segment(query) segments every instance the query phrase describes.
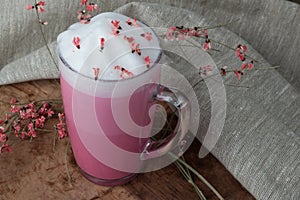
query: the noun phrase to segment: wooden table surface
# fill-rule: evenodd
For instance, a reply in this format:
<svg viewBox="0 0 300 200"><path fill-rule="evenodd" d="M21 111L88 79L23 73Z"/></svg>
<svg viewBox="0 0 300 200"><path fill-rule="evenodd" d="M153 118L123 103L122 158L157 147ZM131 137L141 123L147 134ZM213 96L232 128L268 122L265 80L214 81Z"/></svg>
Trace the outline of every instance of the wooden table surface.
<svg viewBox="0 0 300 200"><path fill-rule="evenodd" d="M152 200L168 200L198 199L197 195L194 189L183 177L174 164L160 170L139 175L131 182L122 186L109 187L99 186L88 181L82 177L77 168L71 153L66 154L66 145L68 142L68 137L57 142L53 152L53 133L47 133L39 134L37 138L31 141L22 141L18 138L12 137L9 141L13 148L13 152L0 155L0 199L65 199L106 199L110 200L117 199L139 200L143 199ZM200 160L197 156L201 144L195 140L185 155L186 161L205 177L221 194L225 199L236 200L240 199L245 200L254 199L211 154ZM12 97L25 101L30 101L53 98L61 99L61 95L58 81L52 80L41 80L4 86L0 86L0 100L9 102ZM200 188L208 199L218 199L208 188L195 177L196 183ZM4 117L5 113L9 108L8 105L0 104L0 119ZM69 185L68 178L66 171L66 162L68 163L70 172L72 179L72 185ZM54 122L50 121L47 126L51 128Z"/></svg>

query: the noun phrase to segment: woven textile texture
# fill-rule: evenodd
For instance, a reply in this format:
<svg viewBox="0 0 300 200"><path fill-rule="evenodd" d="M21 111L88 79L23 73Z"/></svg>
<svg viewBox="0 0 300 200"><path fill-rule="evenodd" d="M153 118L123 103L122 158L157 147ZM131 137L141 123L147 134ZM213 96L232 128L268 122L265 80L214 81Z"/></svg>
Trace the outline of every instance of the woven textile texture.
<svg viewBox="0 0 300 200"><path fill-rule="evenodd" d="M250 86L250 88L226 86L227 107L226 120L222 133L212 152L241 183L258 199L300 199L300 93L300 68L299 53L297 49L300 44L300 18L299 5L291 2L281 0L249 1L244 0L208 1L203 0L195 1L190 0L162 1L157 1L124 4L129 1L110 1L105 1L102 11L109 11L113 10L141 20L152 26L165 28L174 25L196 26L213 25L234 21L239 18L240 21L229 25L224 28L215 29L210 32L214 39L227 44L247 44L252 57L261 62L255 67L269 67L273 65L281 65L278 70L255 71L242 77L241 85ZM13 1L3 0L4 9L0 14L1 19L0 26L1 55L0 60L0 84L6 84L44 78L58 78L58 72L46 49L34 12L26 11L25 6L33 2L20 0ZM71 1L61 1L47 0L47 11L43 16L50 24L42 28L54 56L56 45L55 41L58 34L63 31L71 24L76 22L76 11L80 5ZM204 139L211 118L210 97L205 83L196 86L194 91L197 95L201 112L198 134L199 138ZM167 51L166 54L172 62L172 66L182 72L192 85L197 82L198 74L188 70L193 68L189 62ZM240 62L230 50L220 47L221 52L212 53L212 58L217 65L239 66ZM238 84L234 75L229 75L225 80L225 85ZM195 55L195 52L186 51L186 55Z"/></svg>

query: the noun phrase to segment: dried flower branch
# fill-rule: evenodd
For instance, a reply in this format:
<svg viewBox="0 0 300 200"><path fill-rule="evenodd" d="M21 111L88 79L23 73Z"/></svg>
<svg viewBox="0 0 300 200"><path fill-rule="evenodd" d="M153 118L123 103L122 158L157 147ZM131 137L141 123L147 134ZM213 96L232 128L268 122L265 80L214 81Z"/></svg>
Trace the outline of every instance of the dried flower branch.
<svg viewBox="0 0 300 200"><path fill-rule="evenodd" d="M10 135L13 134L23 140L27 138L31 140L36 137L37 137L39 132L55 132L52 130L45 130L45 124L48 119L58 116L59 122L56 127L57 132L59 139L63 138L67 135L65 127L64 119L64 115L57 112L56 108L54 107L55 103L57 105L62 104L62 102L56 101L46 101L42 100L24 104L13 98L10 102L10 111L6 113L5 117L0 120L0 135L1 149L1 153L5 152L9 152L12 150L8 143L7 143Z"/></svg>

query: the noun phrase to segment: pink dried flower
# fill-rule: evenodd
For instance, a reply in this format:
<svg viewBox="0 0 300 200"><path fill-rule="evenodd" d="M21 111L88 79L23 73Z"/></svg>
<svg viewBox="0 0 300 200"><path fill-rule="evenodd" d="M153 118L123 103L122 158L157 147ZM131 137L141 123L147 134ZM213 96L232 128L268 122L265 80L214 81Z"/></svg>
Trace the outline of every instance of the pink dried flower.
<svg viewBox="0 0 300 200"><path fill-rule="evenodd" d="M235 52L235 53L239 58L241 61L245 61L245 54L244 53L248 51L246 50L248 50L246 46L244 45L239 44L237 47L236 51Z"/></svg>
<svg viewBox="0 0 300 200"><path fill-rule="evenodd" d="M4 129L1 125L0 127L0 142L5 142L7 138L6 134L3 134Z"/></svg>
<svg viewBox="0 0 300 200"><path fill-rule="evenodd" d="M64 119L65 115L64 113L58 113L58 115L60 123L62 123Z"/></svg>
<svg viewBox="0 0 300 200"><path fill-rule="evenodd" d="M242 74L243 76L243 72L238 70L234 70L234 73L238 79L239 82L241 79Z"/></svg>
<svg viewBox="0 0 300 200"><path fill-rule="evenodd" d="M12 105L10 111L12 113L19 113L20 109L20 107L18 106Z"/></svg>
<svg viewBox="0 0 300 200"><path fill-rule="evenodd" d="M87 14L79 13L77 18L79 19L81 24L89 24L91 20L91 15L89 14L85 15Z"/></svg>
<svg viewBox="0 0 300 200"><path fill-rule="evenodd" d="M137 20L135 17L132 22L131 19L131 18L127 18L129 19L125 22L129 25L132 26L140 27L142 25L138 24L137 25Z"/></svg>
<svg viewBox="0 0 300 200"><path fill-rule="evenodd" d="M35 125L31 122L30 122L27 127L28 128L27 135L34 138L37 136L34 126Z"/></svg>
<svg viewBox="0 0 300 200"><path fill-rule="evenodd" d="M246 70L252 70L254 66L254 62L252 61L251 61L248 63L244 61L243 62L241 66L241 69L244 70L248 69Z"/></svg>
<svg viewBox="0 0 300 200"><path fill-rule="evenodd" d="M254 62L251 60L248 64L248 70L252 70L254 67Z"/></svg>
<svg viewBox="0 0 300 200"><path fill-rule="evenodd" d="M41 116L41 117L35 120L35 126L39 128L44 128L45 123L46 119L44 116Z"/></svg>
<svg viewBox="0 0 300 200"><path fill-rule="evenodd" d="M45 12L45 9L42 7L40 6L37 8L39 13L40 11L41 13Z"/></svg>
<svg viewBox="0 0 300 200"><path fill-rule="evenodd" d="M2 144L1 148L0 149L0 153L11 152L12 152L12 148L7 144Z"/></svg>
<svg viewBox="0 0 300 200"><path fill-rule="evenodd" d="M21 129L20 123L19 123L15 121L14 120L14 124L13 127L15 131L15 132L19 132Z"/></svg>
<svg viewBox="0 0 300 200"><path fill-rule="evenodd" d="M211 74L212 70L212 66L210 65L206 65L208 66L201 66L199 70L199 74L202 78L206 78L204 77L208 75Z"/></svg>
<svg viewBox="0 0 300 200"><path fill-rule="evenodd" d="M6 134L4 134L0 133L0 142L4 143L7 139L7 138Z"/></svg>
<svg viewBox="0 0 300 200"><path fill-rule="evenodd" d="M39 23L43 25L48 25L48 22L46 21L39 20Z"/></svg>
<svg viewBox="0 0 300 200"><path fill-rule="evenodd" d="M192 28L194 29L189 29L188 34L189 37L193 37L191 36L196 37L200 37L199 33L198 32L198 28L196 27Z"/></svg>
<svg viewBox="0 0 300 200"><path fill-rule="evenodd" d="M45 114L47 109L48 109L49 105L46 101L46 104L45 102L39 110L38 113L42 115L44 115Z"/></svg>
<svg viewBox="0 0 300 200"><path fill-rule="evenodd" d="M21 139L23 140L27 134L25 131L22 131L21 134Z"/></svg>
<svg viewBox="0 0 300 200"><path fill-rule="evenodd" d="M80 38L78 37L74 37L72 43L73 41L73 43L77 49L80 49Z"/></svg>
<svg viewBox="0 0 300 200"><path fill-rule="evenodd" d="M1 119L0 120L0 125L2 125L5 121Z"/></svg>
<svg viewBox="0 0 300 200"><path fill-rule="evenodd" d="M42 7L46 5L47 4L43 1L40 1L34 5L27 5L26 8L27 10L31 10L35 8L37 10L39 11L37 12L43 12L46 10Z"/></svg>
<svg viewBox="0 0 300 200"><path fill-rule="evenodd" d="M35 7L31 5L26 5L26 9L29 10L36 8Z"/></svg>
<svg viewBox="0 0 300 200"><path fill-rule="evenodd" d="M204 30L201 30L202 35L207 38L208 37L208 33L206 29L202 29Z"/></svg>
<svg viewBox="0 0 300 200"><path fill-rule="evenodd" d="M211 43L209 39L206 39L205 43L204 44L202 49L205 51L206 51L212 48L212 47Z"/></svg>
<svg viewBox="0 0 300 200"><path fill-rule="evenodd" d="M222 76L226 76L227 73L226 70L228 67L229 66L225 66L221 68L221 74Z"/></svg>
<svg viewBox="0 0 300 200"><path fill-rule="evenodd" d="M118 65L113 68L116 70L120 70L121 74L120 72L120 77L123 79L127 77L132 77L134 74L126 69Z"/></svg>
<svg viewBox="0 0 300 200"><path fill-rule="evenodd" d="M92 12L96 11L94 10L99 10L99 8L97 4L93 3L88 3L90 4L86 6L86 10Z"/></svg>
<svg viewBox="0 0 300 200"><path fill-rule="evenodd" d="M58 113L59 121L59 122L56 126L56 127L58 134L59 139L61 139L67 136L67 132L66 131L64 121L63 123L64 117L64 113Z"/></svg>
<svg viewBox="0 0 300 200"><path fill-rule="evenodd" d="M10 102L10 105L13 105L18 101L14 98L12 98Z"/></svg>
<svg viewBox="0 0 300 200"><path fill-rule="evenodd" d="M45 6L47 4L43 1L40 1L36 4L39 6Z"/></svg>
<svg viewBox="0 0 300 200"><path fill-rule="evenodd" d="M5 115L5 121L7 121L11 118L11 114L10 116L7 112Z"/></svg>
<svg viewBox="0 0 300 200"><path fill-rule="evenodd" d="M50 107L47 111L47 117L51 117L54 113L54 112Z"/></svg>
<svg viewBox="0 0 300 200"><path fill-rule="evenodd" d="M88 0L81 0L80 6L81 4L83 6L87 4Z"/></svg>
<svg viewBox="0 0 300 200"><path fill-rule="evenodd" d="M165 39L170 40L174 40L175 39L174 32L176 31L176 27L174 26L170 27L169 27L167 32L166 35Z"/></svg>
<svg viewBox="0 0 300 200"><path fill-rule="evenodd" d="M248 64L244 61L243 61L241 66L241 70L244 70L248 68Z"/></svg>

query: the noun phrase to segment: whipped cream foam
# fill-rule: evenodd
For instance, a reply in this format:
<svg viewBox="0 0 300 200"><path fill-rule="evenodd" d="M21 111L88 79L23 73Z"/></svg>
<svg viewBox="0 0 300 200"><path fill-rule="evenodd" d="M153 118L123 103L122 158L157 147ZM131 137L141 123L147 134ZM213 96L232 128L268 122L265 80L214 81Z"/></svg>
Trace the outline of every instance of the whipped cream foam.
<svg viewBox="0 0 300 200"><path fill-rule="evenodd" d="M155 63L159 61L161 53L161 49L159 44L159 40L151 28L141 22L120 14L111 12L102 13L92 18L90 24L85 24L77 23L70 26L67 31L64 32L59 35L57 40L59 57L64 63L74 71L91 78L105 80L117 80L134 76L142 73L151 67ZM95 69L99 69L99 74L95 74ZM77 37L76 44L72 40Z"/></svg>

